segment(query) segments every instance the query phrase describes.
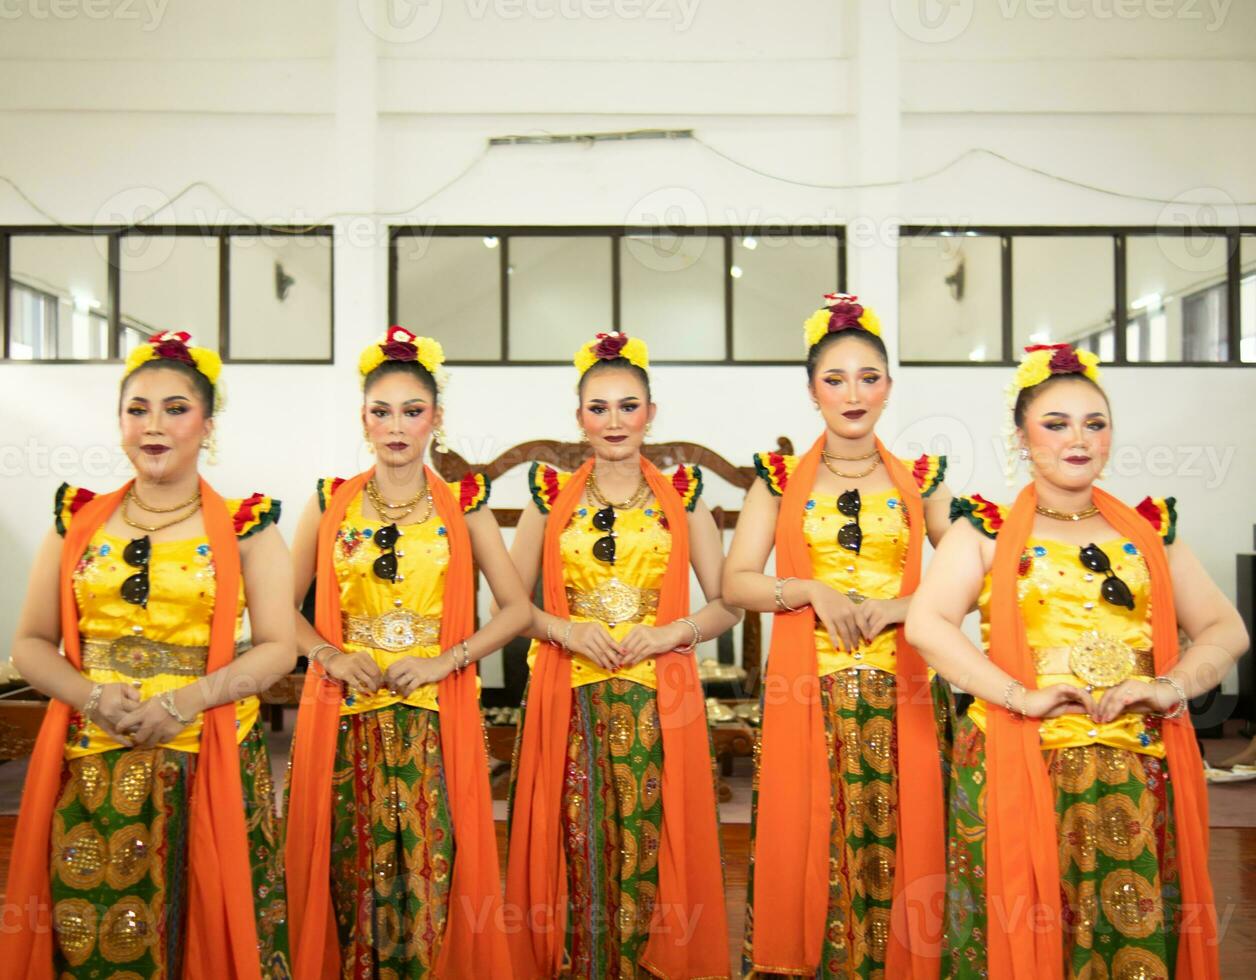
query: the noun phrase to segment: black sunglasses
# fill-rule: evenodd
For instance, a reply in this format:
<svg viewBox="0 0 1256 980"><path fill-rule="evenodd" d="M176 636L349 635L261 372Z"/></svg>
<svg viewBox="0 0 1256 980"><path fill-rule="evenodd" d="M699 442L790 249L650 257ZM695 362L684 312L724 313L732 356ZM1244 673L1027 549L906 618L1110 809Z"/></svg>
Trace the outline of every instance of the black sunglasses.
<svg viewBox="0 0 1256 980"><path fill-rule="evenodd" d="M1133 596L1127 584L1112 571L1110 560L1106 553L1096 545L1092 543L1081 548L1078 554L1082 565L1093 572L1103 574L1105 578L1101 587L1101 597L1110 604L1133 610L1135 606Z"/></svg>
<svg viewBox="0 0 1256 980"><path fill-rule="evenodd" d="M849 517L850 521L839 529L837 540L840 547L859 555L862 541L862 531L858 521L861 509L861 498L858 488L842 492L837 501L837 510L844 516Z"/></svg>
<svg viewBox="0 0 1256 980"><path fill-rule="evenodd" d="M396 524L391 524L380 528L375 532L373 539L375 543L384 553L377 557L372 565L374 574L380 579L396 583L398 571L398 562L395 549L400 533Z"/></svg>
<svg viewBox="0 0 1256 980"><path fill-rule="evenodd" d="M129 603L145 608L149 597L150 589L149 564L151 555L151 542L148 535L131 540L123 550L123 559L128 565L140 570L124 580L120 590L121 597Z"/></svg>
<svg viewBox="0 0 1256 980"><path fill-rule="evenodd" d="M615 512L613 507L608 506L595 512L592 519L593 526L596 530L604 532L605 536L598 539L594 542L592 553L597 560L607 564L613 565L616 558L616 542L613 530L616 518Z"/></svg>

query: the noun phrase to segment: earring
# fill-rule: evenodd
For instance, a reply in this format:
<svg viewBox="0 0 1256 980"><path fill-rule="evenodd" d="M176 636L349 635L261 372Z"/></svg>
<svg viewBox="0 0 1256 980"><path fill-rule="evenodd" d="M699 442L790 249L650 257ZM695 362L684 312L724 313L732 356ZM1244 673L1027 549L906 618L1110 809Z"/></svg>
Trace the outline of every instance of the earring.
<svg viewBox="0 0 1256 980"><path fill-rule="evenodd" d="M219 461L216 431L212 431L207 438L202 444L202 448L206 450L206 461L209 466L217 465Z"/></svg>
<svg viewBox="0 0 1256 980"><path fill-rule="evenodd" d="M1025 461L1029 460L1030 457L1030 453L1028 449L1023 446L1019 451L1018 455L1020 460Z"/></svg>
<svg viewBox="0 0 1256 980"><path fill-rule="evenodd" d="M652 422L647 422L647 425L645 427L645 434L650 434L652 427Z"/></svg>
<svg viewBox="0 0 1256 980"><path fill-rule="evenodd" d="M435 451L439 453L449 453L449 447L446 432L443 426L436 428L434 435L435 441Z"/></svg>
<svg viewBox="0 0 1256 980"><path fill-rule="evenodd" d="M375 455L375 448L365 429L363 431L363 439L367 453L371 455Z"/></svg>

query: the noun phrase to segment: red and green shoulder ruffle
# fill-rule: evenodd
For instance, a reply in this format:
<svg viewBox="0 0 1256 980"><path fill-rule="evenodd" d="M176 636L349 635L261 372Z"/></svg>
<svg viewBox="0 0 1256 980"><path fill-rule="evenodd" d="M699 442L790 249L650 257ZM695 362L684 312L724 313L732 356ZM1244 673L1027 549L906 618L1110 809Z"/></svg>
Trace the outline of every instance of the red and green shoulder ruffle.
<svg viewBox="0 0 1256 980"><path fill-rule="evenodd" d="M75 514L86 504L96 496L96 492L80 487L73 487L66 483L62 483L55 493L54 502L54 517L56 530L61 536L65 536Z"/></svg>
<svg viewBox="0 0 1256 980"><path fill-rule="evenodd" d="M671 478L672 486L680 496L685 506L686 510L691 512L695 509L701 494L703 486L703 475L701 470L697 465L681 464Z"/></svg>
<svg viewBox="0 0 1256 980"><path fill-rule="evenodd" d="M231 516L237 538L243 540L271 525L278 523L281 510L281 501L255 492L248 497L240 499L228 499L224 501Z"/></svg>
<svg viewBox="0 0 1256 980"><path fill-rule="evenodd" d="M320 478L317 482L317 492L320 511L325 511L329 503L332 496L339 487L345 482L345 478L335 477Z"/></svg>
<svg viewBox="0 0 1256 980"><path fill-rule="evenodd" d="M915 460L903 459L902 461L911 473L920 489L922 497L928 498L944 480L947 466L947 457L940 455L923 454Z"/></svg>
<svg viewBox="0 0 1256 980"><path fill-rule="evenodd" d="M754 462L756 472L775 496L782 496L790 478L795 470L798 462L798 457L794 455L786 455L776 452L755 453Z"/></svg>
<svg viewBox="0 0 1256 980"><path fill-rule="evenodd" d="M472 513L480 509L487 501L490 493L491 483L487 476L481 473L475 473L467 472L460 481L448 483L449 488L458 500L464 514Z"/></svg>
<svg viewBox="0 0 1256 980"><path fill-rule="evenodd" d="M570 473L564 472L546 463L536 461L530 466L528 474L528 486L533 499L541 513L548 514L561 491L571 477Z"/></svg>
<svg viewBox="0 0 1256 980"><path fill-rule="evenodd" d="M1006 516L1006 510L1003 506L985 499L979 493L968 496L960 496L953 498L950 509L950 518L952 523L966 517L977 529L990 538L996 538Z"/></svg>
<svg viewBox="0 0 1256 980"><path fill-rule="evenodd" d="M1172 497L1162 498L1154 498L1147 496L1135 508L1157 531L1166 545L1172 544L1176 535L1176 498Z"/></svg>

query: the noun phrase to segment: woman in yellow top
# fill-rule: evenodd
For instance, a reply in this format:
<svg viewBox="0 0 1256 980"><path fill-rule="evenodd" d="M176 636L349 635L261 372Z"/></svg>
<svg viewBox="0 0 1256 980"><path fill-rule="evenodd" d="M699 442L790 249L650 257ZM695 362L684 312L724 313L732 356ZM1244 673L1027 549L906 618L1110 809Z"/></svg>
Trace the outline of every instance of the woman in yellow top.
<svg viewBox="0 0 1256 980"><path fill-rule="evenodd" d="M544 610L534 609L531 624L530 678L514 775L506 907L525 914L531 928L513 943L515 977L630 978L650 974L679 978L728 976L727 941L711 761L704 708L692 652L701 640L718 636L740 619L720 599L722 548L714 519L700 499L701 472L688 464L665 478L640 453L658 406L651 401L646 344L623 334L600 334L574 358L580 374L576 415L593 457L573 475L536 462L530 473L533 502L524 512L510 553L529 591L544 572ZM692 565L708 603L690 616L688 589Z"/></svg>
<svg viewBox="0 0 1256 980"><path fill-rule="evenodd" d="M1032 480L1009 509L975 495L954 501L955 527L942 544L911 607L907 631L939 673L977 698L956 728L942 975L962 978L1217 977L1216 926L1207 869L1207 795L1186 701L1214 687L1248 644L1240 618L1177 535L1173 497L1126 506L1095 485L1111 452L1112 413L1092 354L1064 344L1031 348L1009 389L1010 456L1031 460ZM960 624L975 602L980 609L984 654L961 631ZM1178 623L1194 641L1178 658Z"/></svg>
<svg viewBox="0 0 1256 980"><path fill-rule="evenodd" d="M287 848L297 978L339 972L352 977L501 976L507 967L504 939L493 929L500 884L474 664L518 633L529 617L526 597L486 503L490 487L482 476L468 474L460 483L444 484L423 461L429 441L442 446L443 355L439 343L393 326L384 342L368 345L360 360L363 434L378 463L352 480L323 479L301 518L294 543L295 597L298 608L317 572L318 608L315 626L298 616L298 646L312 662L295 734ZM488 581L501 612L475 632L472 557Z"/></svg>
<svg viewBox="0 0 1256 980"><path fill-rule="evenodd" d="M54 937L6 931L0 951L8 976L77 976L180 977L188 969L205 976L288 977L285 900L269 760L255 696L292 668L296 658L291 617L283 598L291 583L287 551L276 529L280 502L257 494L224 502L198 475L198 452L212 440L220 364L216 353L187 345L186 333L165 333L131 353L120 396L122 446L135 469L134 481L106 496L63 485L56 494L55 523L37 558L13 648L14 663L32 685L53 699L28 778L6 897L8 903L51 902ZM250 614L251 648L235 655L245 606ZM63 745L51 744L54 727Z"/></svg>
<svg viewBox="0 0 1256 980"><path fill-rule="evenodd" d="M906 881L926 882L943 870L943 758L950 694L940 685L931 686L923 663L900 634L919 574L924 538L936 542L946 530L950 495L943 482L946 459L932 455L905 462L890 456L874 432L892 390L888 360L875 315L852 295L832 294L804 326L810 396L825 423L825 432L802 458L762 452L755 461L762 480L749 490L726 565L724 595L742 608L776 613L765 678L764 719L756 765L744 967L753 976L875 977L908 975L908 967L892 957L919 955L915 938L900 926L915 916L891 918L891 905ZM913 806L899 805L904 785L913 786ZM776 576L763 573L775 547Z"/></svg>

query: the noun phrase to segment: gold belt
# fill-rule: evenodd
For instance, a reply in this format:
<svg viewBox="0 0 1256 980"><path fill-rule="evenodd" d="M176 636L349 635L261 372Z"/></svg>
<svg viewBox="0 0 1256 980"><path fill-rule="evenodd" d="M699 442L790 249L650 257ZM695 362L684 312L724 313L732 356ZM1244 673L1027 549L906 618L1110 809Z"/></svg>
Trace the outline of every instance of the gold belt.
<svg viewBox="0 0 1256 980"><path fill-rule="evenodd" d="M648 616L658 613L659 589L640 589L613 579L592 590L579 590L568 587L566 593L570 615L598 620L612 626L619 623L641 622Z"/></svg>
<svg viewBox="0 0 1256 980"><path fill-rule="evenodd" d="M438 645L440 640L441 620L437 617L421 616L404 609L400 609L375 617L362 617L346 616L343 621L343 632L345 641L395 652L418 646Z"/></svg>
<svg viewBox="0 0 1256 980"><path fill-rule="evenodd" d="M1155 676L1154 659L1151 651L1138 650L1108 634L1092 630L1085 632L1069 647L1036 648L1033 652L1037 674L1073 674L1095 688L1109 688L1134 675Z"/></svg>
<svg viewBox="0 0 1256 980"><path fill-rule="evenodd" d="M208 646L184 646L155 641L139 635L108 639L88 638L83 640L81 646L82 664L85 669L98 669L115 671L132 678L149 678L159 675L203 676L207 670Z"/></svg>

